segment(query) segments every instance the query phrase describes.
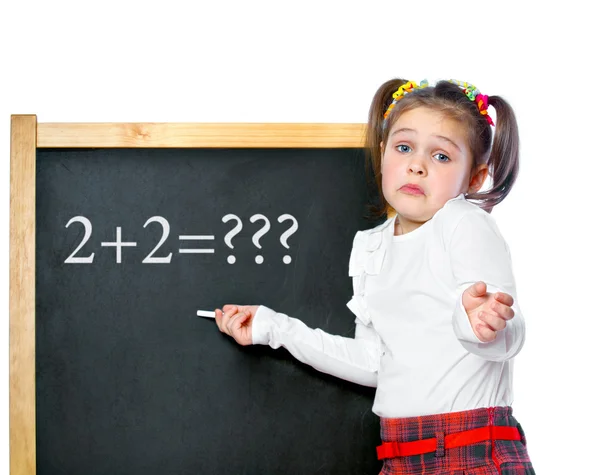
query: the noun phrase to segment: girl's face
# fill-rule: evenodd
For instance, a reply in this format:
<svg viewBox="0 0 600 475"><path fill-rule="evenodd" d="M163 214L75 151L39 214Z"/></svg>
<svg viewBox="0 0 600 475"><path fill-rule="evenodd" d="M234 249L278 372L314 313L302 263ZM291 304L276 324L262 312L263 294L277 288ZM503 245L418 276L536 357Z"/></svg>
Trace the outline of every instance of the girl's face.
<svg viewBox="0 0 600 475"><path fill-rule="evenodd" d="M472 158L468 148L466 132L461 124L445 117L442 113L425 107L418 107L402 114L391 127L387 143L384 149L382 141L382 186L385 199L397 211L399 223L404 233L412 231L430 219L448 200L468 191L469 186ZM406 185L415 185L421 188L422 193L416 193L402 187Z"/></svg>

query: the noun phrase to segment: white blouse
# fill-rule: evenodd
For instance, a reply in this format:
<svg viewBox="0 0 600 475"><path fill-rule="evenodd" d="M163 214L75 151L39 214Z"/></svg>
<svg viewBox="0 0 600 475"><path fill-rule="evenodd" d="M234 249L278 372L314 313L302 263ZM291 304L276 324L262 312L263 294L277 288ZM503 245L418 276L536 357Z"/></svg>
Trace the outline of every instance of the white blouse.
<svg viewBox="0 0 600 475"><path fill-rule="evenodd" d="M396 215L374 228L356 233L350 258L349 273L353 280L354 295L347 305L356 317L355 338L341 337L308 327L299 320L260 305L253 321L252 336L254 344L267 344L274 348L285 347L294 357L318 370L355 383L377 388L372 412L386 418L417 416L469 410L483 407L511 405L513 400L512 382L513 358L522 348L525 337L525 323L518 304L509 248L497 227L493 217L461 195L450 200L428 221L412 232L397 236L393 234ZM485 282L489 293L500 291L513 296L515 316L491 343L481 342L474 333L462 303L462 292L477 281Z"/></svg>

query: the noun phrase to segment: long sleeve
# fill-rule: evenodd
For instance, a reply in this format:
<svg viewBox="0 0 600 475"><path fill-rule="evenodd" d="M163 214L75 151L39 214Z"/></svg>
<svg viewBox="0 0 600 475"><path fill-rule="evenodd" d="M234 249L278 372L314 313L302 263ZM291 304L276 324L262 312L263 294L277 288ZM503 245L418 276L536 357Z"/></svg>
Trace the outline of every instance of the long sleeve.
<svg viewBox="0 0 600 475"><path fill-rule="evenodd" d="M466 213L461 217L452 234L449 246L449 252L452 270L456 284L456 305L453 315L453 328L460 343L470 352L490 361L505 361L515 356L523 346L525 338L525 322L517 300L516 287L509 248L497 227L494 219L483 210L474 210ZM498 332L495 340L491 342L481 342L474 333L462 302L462 294L466 289L477 281L486 282L488 293L503 292L512 296L514 300L512 308L515 314L513 318L507 321L506 328Z"/></svg>
<svg viewBox="0 0 600 475"><path fill-rule="evenodd" d="M350 338L329 334L319 329L312 329L299 320L277 312L265 306L260 306L253 320L252 327L252 334L253 344L259 344L268 345L275 349L283 346L298 360L311 366L317 370L360 385L372 387L377 387L377 377L382 349L380 339L371 326L367 327L357 319L356 323L355 338Z"/></svg>

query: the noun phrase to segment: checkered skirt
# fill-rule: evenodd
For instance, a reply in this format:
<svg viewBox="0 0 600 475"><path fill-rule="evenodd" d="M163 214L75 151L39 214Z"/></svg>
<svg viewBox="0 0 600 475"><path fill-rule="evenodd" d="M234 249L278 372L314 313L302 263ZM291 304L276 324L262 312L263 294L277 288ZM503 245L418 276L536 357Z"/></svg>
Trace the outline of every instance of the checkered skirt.
<svg viewBox="0 0 600 475"><path fill-rule="evenodd" d="M436 437L436 433L442 432L447 435L453 433L493 425L517 427L522 436L522 441L514 440L494 440L445 450L443 454L430 453L384 459L380 475L413 475L417 474L432 475L536 475L527 452L524 434L519 424L513 416L511 407L494 407L451 413L417 417L399 418L381 418L381 438L383 442L405 442Z"/></svg>

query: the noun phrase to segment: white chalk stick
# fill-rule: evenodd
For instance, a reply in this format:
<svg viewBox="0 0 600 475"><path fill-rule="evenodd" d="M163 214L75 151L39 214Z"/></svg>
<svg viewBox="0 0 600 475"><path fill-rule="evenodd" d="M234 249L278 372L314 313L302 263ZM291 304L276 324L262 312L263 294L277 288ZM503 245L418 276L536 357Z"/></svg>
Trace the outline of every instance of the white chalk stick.
<svg viewBox="0 0 600 475"><path fill-rule="evenodd" d="M197 312L197 316L199 316L209 318L216 318L215 312L213 311L208 311L198 310Z"/></svg>

